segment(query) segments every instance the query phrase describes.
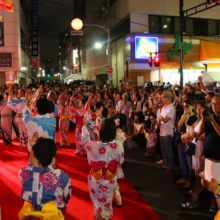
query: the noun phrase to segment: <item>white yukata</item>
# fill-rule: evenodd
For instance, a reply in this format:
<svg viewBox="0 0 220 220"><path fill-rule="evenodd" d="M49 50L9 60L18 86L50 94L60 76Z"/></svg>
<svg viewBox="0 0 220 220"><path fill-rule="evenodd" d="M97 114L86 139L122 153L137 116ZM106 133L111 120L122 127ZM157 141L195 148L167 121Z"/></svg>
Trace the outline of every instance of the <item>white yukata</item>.
<svg viewBox="0 0 220 220"><path fill-rule="evenodd" d="M25 97L23 97L19 99L14 98L10 97L9 96L8 103L8 107L10 108L17 113L16 117L15 118L15 122L18 126L20 138L20 145L23 146L27 146L28 142L28 136L26 127L24 121L22 120L23 110L26 105L27 101Z"/></svg>
<svg viewBox="0 0 220 220"><path fill-rule="evenodd" d="M29 108L26 105L23 111L23 115L22 119L24 122L26 126L29 139L30 139L35 131L37 131L39 135L39 137L51 138L52 139L55 141L56 120L53 116L54 115L47 113L49 114L41 115L37 114L33 117L32 115L31 117L31 112ZM29 152L31 151L31 147L28 139L28 148Z"/></svg>
<svg viewBox="0 0 220 220"><path fill-rule="evenodd" d="M87 156L90 167L91 165L91 170L88 177L88 184L89 186L91 199L93 203L94 209L94 220L101 220L105 219L108 220L112 219L113 215L112 203L113 199L114 192L117 183L117 179L123 179L124 177L123 171L121 166L124 160L124 150L121 142L117 140L108 143L104 143L100 141L90 141L90 136L87 128L83 125L82 134L82 140L81 142L85 147L87 151Z"/></svg>
<svg viewBox="0 0 220 220"><path fill-rule="evenodd" d="M11 144L12 140L12 111L8 106L8 101L4 99L0 101L0 105L1 121L1 129L3 137L3 142L6 144Z"/></svg>

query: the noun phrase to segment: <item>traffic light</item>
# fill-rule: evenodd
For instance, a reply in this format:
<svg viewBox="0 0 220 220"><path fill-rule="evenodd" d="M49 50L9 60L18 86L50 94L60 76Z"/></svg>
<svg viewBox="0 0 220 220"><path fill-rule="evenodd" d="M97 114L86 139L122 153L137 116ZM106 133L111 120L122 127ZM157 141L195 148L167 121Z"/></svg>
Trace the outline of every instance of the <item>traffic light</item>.
<svg viewBox="0 0 220 220"><path fill-rule="evenodd" d="M148 58L150 68L151 67L153 66L153 61L152 56Z"/></svg>
<svg viewBox="0 0 220 220"><path fill-rule="evenodd" d="M155 56L154 59L154 65L155 67L159 67L160 65L160 60L159 56Z"/></svg>

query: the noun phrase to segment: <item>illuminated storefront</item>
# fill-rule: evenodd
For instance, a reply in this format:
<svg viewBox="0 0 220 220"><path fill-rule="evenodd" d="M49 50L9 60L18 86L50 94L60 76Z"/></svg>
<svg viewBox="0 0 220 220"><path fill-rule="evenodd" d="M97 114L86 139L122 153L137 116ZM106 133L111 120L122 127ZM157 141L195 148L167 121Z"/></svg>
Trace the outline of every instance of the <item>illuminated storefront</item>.
<svg viewBox="0 0 220 220"><path fill-rule="evenodd" d="M160 81L167 82L165 83L169 82L172 84L174 84L179 83L180 79L180 75L179 71L180 65L179 63L165 62L163 63L161 63L160 70L162 80ZM205 66L201 63L184 63L183 72L183 85L190 82L193 83L197 81L199 75L200 77L205 70Z"/></svg>

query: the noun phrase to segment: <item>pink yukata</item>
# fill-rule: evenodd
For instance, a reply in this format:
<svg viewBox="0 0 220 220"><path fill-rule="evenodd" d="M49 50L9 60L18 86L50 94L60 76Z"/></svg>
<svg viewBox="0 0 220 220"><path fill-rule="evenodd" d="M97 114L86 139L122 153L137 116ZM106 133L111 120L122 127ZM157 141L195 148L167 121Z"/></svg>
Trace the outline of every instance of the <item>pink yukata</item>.
<svg viewBox="0 0 220 220"><path fill-rule="evenodd" d="M117 140L108 143L104 143L100 141L90 141L90 135L86 127L83 125L82 134L82 141L81 141L84 145L87 151L87 156L89 165L91 166L91 170L88 176L88 183L90 192L90 196L93 203L94 209L94 220L111 220L113 216L113 210L112 206L114 191L116 187L117 183L117 179L123 179L124 177L122 168L122 164L124 160L124 150L121 142ZM109 172L112 175L108 176ZM112 179L108 178L111 176ZM97 176L99 177L97 180Z"/></svg>
<svg viewBox="0 0 220 220"><path fill-rule="evenodd" d="M75 136L76 148L75 154L86 155L87 153L87 152L84 147L81 143L82 130L83 124L84 116L86 113L87 112L83 109L74 109L74 108L73 104L70 104L71 118L71 120L72 122L77 124L75 132Z"/></svg>
<svg viewBox="0 0 220 220"><path fill-rule="evenodd" d="M69 142L67 134L68 134L70 120L71 116L71 112L69 107L63 107L58 100L59 109L58 114L60 118L59 123L60 140L60 145L63 146L70 146L70 142Z"/></svg>

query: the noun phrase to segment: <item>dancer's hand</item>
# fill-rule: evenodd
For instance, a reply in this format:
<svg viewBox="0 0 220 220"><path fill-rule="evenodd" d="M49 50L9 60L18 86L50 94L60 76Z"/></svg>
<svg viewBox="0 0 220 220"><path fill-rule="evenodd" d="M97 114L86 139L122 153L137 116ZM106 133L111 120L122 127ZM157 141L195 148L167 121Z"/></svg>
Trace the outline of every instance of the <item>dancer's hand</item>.
<svg viewBox="0 0 220 220"><path fill-rule="evenodd" d="M31 147L35 144L39 137L39 133L36 131L35 131L32 136L30 140L29 138L29 143L31 146Z"/></svg>

